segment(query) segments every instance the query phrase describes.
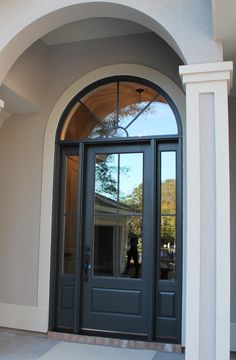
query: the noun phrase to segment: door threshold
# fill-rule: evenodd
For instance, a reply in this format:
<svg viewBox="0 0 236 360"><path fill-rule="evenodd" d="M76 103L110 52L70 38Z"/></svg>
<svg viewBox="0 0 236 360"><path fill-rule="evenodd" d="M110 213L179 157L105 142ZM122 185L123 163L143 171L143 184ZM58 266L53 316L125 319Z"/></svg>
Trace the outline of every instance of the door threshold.
<svg viewBox="0 0 236 360"><path fill-rule="evenodd" d="M83 335L67 333L48 331L48 338L51 339L64 341L73 342L84 344L105 346L118 347L132 349L138 349L153 350L162 352L177 353L184 353L184 348L179 344L171 344L167 343L151 342L135 340L128 340L124 339L103 337Z"/></svg>

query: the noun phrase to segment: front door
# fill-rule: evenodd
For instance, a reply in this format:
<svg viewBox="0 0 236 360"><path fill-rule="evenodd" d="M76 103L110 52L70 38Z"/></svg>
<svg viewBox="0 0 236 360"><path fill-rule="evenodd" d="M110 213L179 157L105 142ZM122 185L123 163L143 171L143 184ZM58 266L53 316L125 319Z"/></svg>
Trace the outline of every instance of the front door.
<svg viewBox="0 0 236 360"><path fill-rule="evenodd" d="M153 246L151 230L152 210L151 187L152 183L150 178L151 158L150 145L124 145L114 146L88 146L86 158L86 185L84 202L85 206L84 219L85 223L82 250L83 255L82 260L82 299L80 331L84 333L113 333L123 335L148 337L152 308L152 292L153 266L152 262Z"/></svg>

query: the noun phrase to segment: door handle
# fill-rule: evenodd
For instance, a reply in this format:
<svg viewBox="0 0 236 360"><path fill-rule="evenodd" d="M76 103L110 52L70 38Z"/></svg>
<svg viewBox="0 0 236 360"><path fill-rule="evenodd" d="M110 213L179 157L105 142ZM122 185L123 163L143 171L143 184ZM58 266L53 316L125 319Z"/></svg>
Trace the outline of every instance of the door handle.
<svg viewBox="0 0 236 360"><path fill-rule="evenodd" d="M86 243L84 250L84 281L88 282L88 275L90 268L91 270L90 257L90 246L87 244Z"/></svg>
<svg viewBox="0 0 236 360"><path fill-rule="evenodd" d="M84 273L85 271L84 281L86 281L87 283L88 279L88 273L91 268L91 264L90 264L86 262L85 264L84 262Z"/></svg>

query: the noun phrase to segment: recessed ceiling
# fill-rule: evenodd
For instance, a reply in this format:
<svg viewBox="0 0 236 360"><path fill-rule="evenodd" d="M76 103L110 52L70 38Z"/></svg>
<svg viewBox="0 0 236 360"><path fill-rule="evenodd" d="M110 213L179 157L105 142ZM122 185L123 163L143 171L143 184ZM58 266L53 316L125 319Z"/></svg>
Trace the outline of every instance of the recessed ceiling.
<svg viewBox="0 0 236 360"><path fill-rule="evenodd" d="M122 36L150 32L150 30L136 23L129 21L120 19L110 18L92 18L71 23L61 27L51 32L42 38L43 42L48 46L67 43L89 40L95 39Z"/></svg>

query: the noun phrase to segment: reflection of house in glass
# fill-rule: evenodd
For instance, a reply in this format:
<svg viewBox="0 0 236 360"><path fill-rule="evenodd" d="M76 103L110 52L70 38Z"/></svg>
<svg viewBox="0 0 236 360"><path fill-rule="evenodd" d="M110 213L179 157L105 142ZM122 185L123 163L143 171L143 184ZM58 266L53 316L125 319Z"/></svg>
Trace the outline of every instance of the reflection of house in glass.
<svg viewBox="0 0 236 360"><path fill-rule="evenodd" d="M129 235L135 225L138 232L139 242L139 263L142 263L141 234L141 224L142 218L140 213L130 206L106 197L95 192L95 218L94 241L94 275L98 275L119 277L124 273L127 259L127 250L129 246ZM132 275L132 263L130 274Z"/></svg>

